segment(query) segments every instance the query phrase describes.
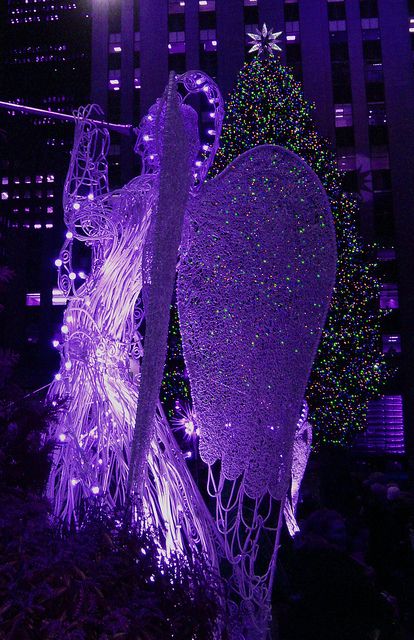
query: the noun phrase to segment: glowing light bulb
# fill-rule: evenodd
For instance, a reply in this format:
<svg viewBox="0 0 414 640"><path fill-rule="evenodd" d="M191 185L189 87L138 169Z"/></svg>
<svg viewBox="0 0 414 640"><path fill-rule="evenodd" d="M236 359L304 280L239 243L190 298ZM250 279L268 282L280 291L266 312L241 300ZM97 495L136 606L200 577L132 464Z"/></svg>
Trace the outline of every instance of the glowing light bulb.
<svg viewBox="0 0 414 640"><path fill-rule="evenodd" d="M94 486L91 488L91 492L95 495L98 495L100 491L99 487L98 486Z"/></svg>
<svg viewBox="0 0 414 640"><path fill-rule="evenodd" d="M55 266L57 267L61 267L63 263L61 259L60 260L59 258L55 260Z"/></svg>
<svg viewBox="0 0 414 640"><path fill-rule="evenodd" d="M73 233L70 231L69 230L66 234L66 238L68 239L72 239L73 237Z"/></svg>
<svg viewBox="0 0 414 640"><path fill-rule="evenodd" d="M69 275L69 279L73 281L74 280L76 279L76 273L72 272L70 272Z"/></svg>
<svg viewBox="0 0 414 640"><path fill-rule="evenodd" d="M86 279L86 274L82 271L81 270L78 274L79 278L84 279Z"/></svg>
<svg viewBox="0 0 414 640"><path fill-rule="evenodd" d="M184 453L184 458L187 459L191 459L192 457L192 452L190 451L188 451Z"/></svg>
<svg viewBox="0 0 414 640"><path fill-rule="evenodd" d="M68 362L65 362L65 369L69 371L72 367L72 363L70 361L66 361Z"/></svg>
<svg viewBox="0 0 414 640"><path fill-rule="evenodd" d="M184 425L185 431L187 435L193 435L195 428L193 420L189 419L191 420L185 420Z"/></svg>
<svg viewBox="0 0 414 640"><path fill-rule="evenodd" d="M66 434L62 433L59 436L60 443L61 442L65 442L66 440Z"/></svg>
<svg viewBox="0 0 414 640"><path fill-rule="evenodd" d="M143 139L146 143L147 142L151 140L151 136L150 136L147 134L146 133L143 137Z"/></svg>
<svg viewBox="0 0 414 640"><path fill-rule="evenodd" d="M88 196L88 200L92 201L93 199L94 201L94 195L93 193L89 193Z"/></svg>
<svg viewBox="0 0 414 640"><path fill-rule="evenodd" d="M59 345L60 344L58 340L53 340L52 343L53 347L57 348Z"/></svg>
<svg viewBox="0 0 414 640"><path fill-rule="evenodd" d="M76 202L73 205L73 209L78 210L80 209L80 203Z"/></svg>
<svg viewBox="0 0 414 640"><path fill-rule="evenodd" d="M64 324L61 328L61 332L64 334L68 334L69 330L68 326Z"/></svg>
<svg viewBox="0 0 414 640"><path fill-rule="evenodd" d="M61 377L62 377L60 373L56 373L58 374L55 374L55 380L59 381L60 379L61 381Z"/></svg>
<svg viewBox="0 0 414 640"><path fill-rule="evenodd" d="M215 130L211 129L210 129L207 131L208 135L213 136L215 136L216 132Z"/></svg>
<svg viewBox="0 0 414 640"><path fill-rule="evenodd" d="M76 486L80 481L80 480L76 478L72 478L71 482L72 486Z"/></svg>

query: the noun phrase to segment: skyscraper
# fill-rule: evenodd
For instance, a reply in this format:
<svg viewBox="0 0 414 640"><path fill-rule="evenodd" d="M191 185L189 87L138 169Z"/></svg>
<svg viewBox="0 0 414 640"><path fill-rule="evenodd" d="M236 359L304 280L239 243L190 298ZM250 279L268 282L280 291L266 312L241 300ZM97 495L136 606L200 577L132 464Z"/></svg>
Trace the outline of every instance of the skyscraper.
<svg viewBox="0 0 414 640"><path fill-rule="evenodd" d="M27 384L34 385L43 381L48 374L50 349L53 329L57 315L55 305L63 302L56 289L53 257L62 241L62 187L73 136L73 127L45 117L27 117L14 112L1 110L0 115L0 127L2 131L2 154L0 165L3 260L14 270L15 276L9 289L7 304L7 313L3 314L5 341L22 353L22 366ZM90 21L86 4L75 0L9 0L0 4L0 23L2 50L0 65L0 95L2 100L58 111L71 113L74 108L89 100L89 73Z"/></svg>

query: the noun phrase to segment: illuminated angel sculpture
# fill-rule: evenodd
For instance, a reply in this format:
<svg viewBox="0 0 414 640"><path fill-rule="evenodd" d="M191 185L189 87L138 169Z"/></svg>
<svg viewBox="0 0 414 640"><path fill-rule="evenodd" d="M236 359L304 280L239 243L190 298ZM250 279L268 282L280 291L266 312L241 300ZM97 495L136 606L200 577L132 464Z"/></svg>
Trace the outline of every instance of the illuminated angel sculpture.
<svg viewBox="0 0 414 640"><path fill-rule="evenodd" d="M83 497L96 492L111 506L125 503L131 494L151 522L165 528L169 545L183 549L183 537L201 545L214 565L219 561L232 567L231 582L239 608L239 627L233 625L234 638L264 638L269 616L269 597L283 511L290 531L295 532L294 508L310 445L310 430L302 400L329 305L335 275L336 249L332 217L324 189L311 169L294 154L278 146L259 146L241 155L217 178L204 182L218 144L223 114L222 100L214 82L201 72L191 72L171 78L164 96L142 121L136 148L143 157L143 173L118 192L108 193L106 156L109 132L91 125L88 110L80 113L64 201L69 238L59 257L61 289L71 297L64 319L61 369L50 393L70 397L57 434L61 440L48 488L58 514L70 520L80 512ZM158 399L165 358L169 311L179 255L177 297L185 361L190 379L193 413L200 439L200 455L209 468L208 490L216 503L215 526L176 446ZM196 113L185 104L188 93L204 93L214 122L208 133L212 142L199 148ZM91 272L83 285L75 290L70 249L75 238L92 247ZM267 556L261 542L264 530L274 544ZM145 317L145 340L138 331L142 313ZM178 84L187 90L184 98L177 93Z"/></svg>

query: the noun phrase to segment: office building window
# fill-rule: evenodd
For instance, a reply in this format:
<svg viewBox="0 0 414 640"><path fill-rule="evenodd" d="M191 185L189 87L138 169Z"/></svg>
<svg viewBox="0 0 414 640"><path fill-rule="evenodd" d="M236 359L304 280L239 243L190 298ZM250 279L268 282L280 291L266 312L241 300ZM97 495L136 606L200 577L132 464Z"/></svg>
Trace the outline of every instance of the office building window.
<svg viewBox="0 0 414 640"><path fill-rule="evenodd" d="M336 144L338 148L342 147L343 148L354 148L355 140L354 134L354 130L353 126L347 126L336 129ZM351 107L351 105L348 106Z"/></svg>
<svg viewBox="0 0 414 640"><path fill-rule="evenodd" d="M214 12L216 8L216 5L215 0L199 0L199 11L202 12Z"/></svg>
<svg viewBox="0 0 414 640"><path fill-rule="evenodd" d="M110 33L109 36L109 53L112 54L117 54L121 53L121 34L119 33Z"/></svg>
<svg viewBox="0 0 414 640"><path fill-rule="evenodd" d="M363 40L363 55L365 62L370 64L381 63L382 61L382 57L381 44L380 40L374 39L376 40Z"/></svg>
<svg viewBox="0 0 414 640"><path fill-rule="evenodd" d="M380 102L376 103L372 103L368 104L368 114L369 124L372 126L380 126L386 124L386 111L384 102Z"/></svg>
<svg viewBox="0 0 414 640"><path fill-rule="evenodd" d="M27 293L26 296L26 306L40 306L41 302L41 298L40 293Z"/></svg>
<svg viewBox="0 0 414 640"><path fill-rule="evenodd" d="M390 334L385 334L382 336L383 348L383 353L388 354L396 354L401 353L401 340L400 335Z"/></svg>
<svg viewBox="0 0 414 640"><path fill-rule="evenodd" d="M328 2L328 19L331 21L342 21L346 19L346 11L344 2Z"/></svg>
<svg viewBox="0 0 414 640"><path fill-rule="evenodd" d="M398 290L396 283L383 283L381 287L380 296L380 308L385 309L395 309L399 307L399 303Z"/></svg>
<svg viewBox="0 0 414 640"><path fill-rule="evenodd" d="M387 145L379 145L371 147L371 166L372 170L376 170L389 169L389 151Z"/></svg>
<svg viewBox="0 0 414 640"><path fill-rule="evenodd" d="M377 0L360 0L360 12L361 20L363 19L378 18L378 11Z"/></svg>
<svg viewBox="0 0 414 640"><path fill-rule="evenodd" d="M295 22L299 21L299 6L298 2L292 2L286 3L285 1L284 10L284 14L285 22Z"/></svg>
<svg viewBox="0 0 414 640"><path fill-rule="evenodd" d="M337 155L337 160L338 168L342 171L346 172L351 171L356 171L356 165L355 150L353 146L348 148L344 147L345 148L338 148Z"/></svg>
<svg viewBox="0 0 414 640"><path fill-rule="evenodd" d="M386 125L374 125L369 127L369 138L371 146L376 146L383 147L388 145L388 129Z"/></svg>
<svg viewBox="0 0 414 640"><path fill-rule="evenodd" d="M383 66L381 62L377 63L365 63L365 76L366 82L379 83L384 81L383 70Z"/></svg>
<svg viewBox="0 0 414 640"><path fill-rule="evenodd" d="M378 30L379 28L379 23L378 18L369 18L367 19L361 19L361 28L364 30L374 29Z"/></svg>
<svg viewBox="0 0 414 640"><path fill-rule="evenodd" d="M385 88L383 82L366 82L366 94L368 103L375 102L383 102L385 99Z"/></svg>
<svg viewBox="0 0 414 640"><path fill-rule="evenodd" d="M185 0L169 0L169 4L168 8L169 14L183 14L185 11Z"/></svg>
<svg viewBox="0 0 414 640"><path fill-rule="evenodd" d="M386 192L391 190L391 173L389 169L384 169L382 170L375 170L372 172L373 188L374 192Z"/></svg>
<svg viewBox="0 0 414 640"><path fill-rule="evenodd" d="M334 108L335 114L335 127L352 127L353 123L352 104L336 104Z"/></svg>

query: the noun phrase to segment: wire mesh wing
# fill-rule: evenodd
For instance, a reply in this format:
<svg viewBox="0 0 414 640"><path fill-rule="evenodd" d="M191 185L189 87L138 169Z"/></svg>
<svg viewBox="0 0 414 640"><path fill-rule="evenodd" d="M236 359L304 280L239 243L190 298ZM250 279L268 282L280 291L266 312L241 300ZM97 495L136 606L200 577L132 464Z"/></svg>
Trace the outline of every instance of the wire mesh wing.
<svg viewBox="0 0 414 640"><path fill-rule="evenodd" d="M189 375L196 419L200 428L200 455L209 465L220 459L224 478L232 480L243 474L247 494L256 498L268 490L274 498L282 498L289 482L295 429L301 412L305 389L327 312L335 278L336 248L333 222L326 194L316 175L299 157L283 148L265 145L244 153L216 178L207 183L191 202L184 249L179 269L178 302L185 360Z"/></svg>

